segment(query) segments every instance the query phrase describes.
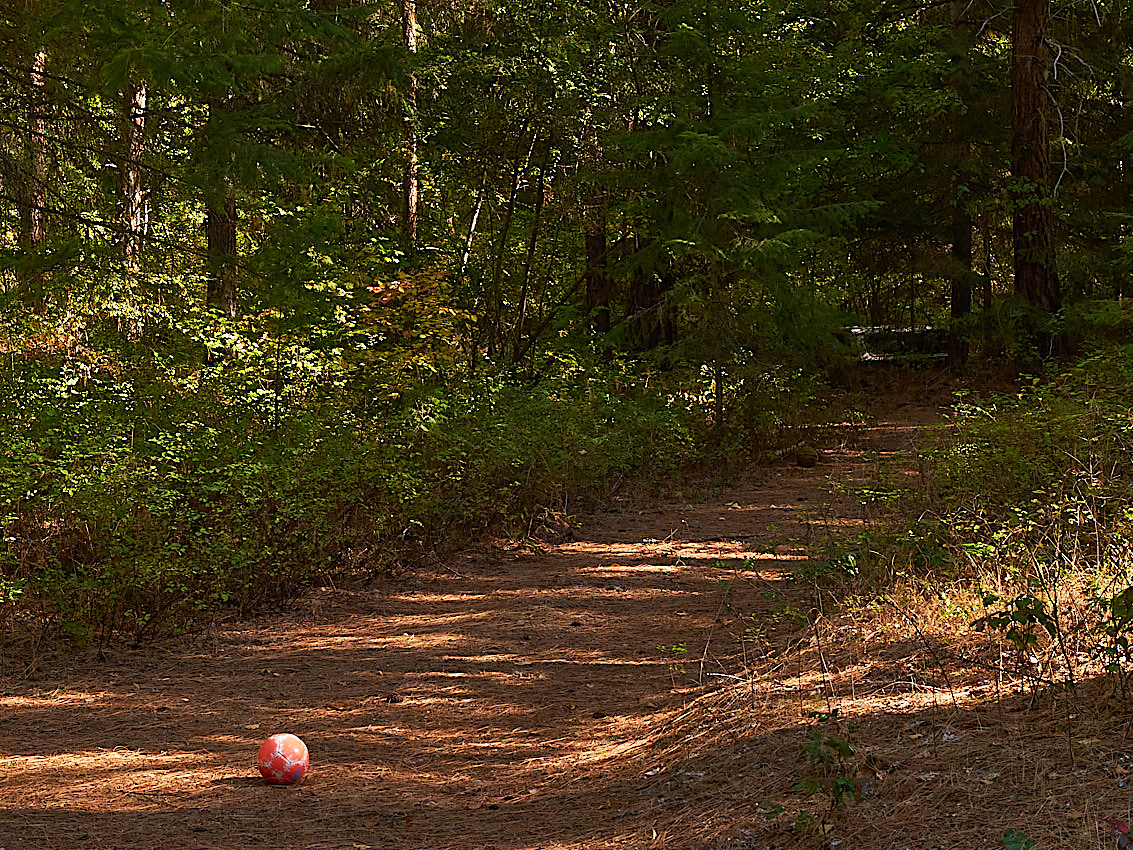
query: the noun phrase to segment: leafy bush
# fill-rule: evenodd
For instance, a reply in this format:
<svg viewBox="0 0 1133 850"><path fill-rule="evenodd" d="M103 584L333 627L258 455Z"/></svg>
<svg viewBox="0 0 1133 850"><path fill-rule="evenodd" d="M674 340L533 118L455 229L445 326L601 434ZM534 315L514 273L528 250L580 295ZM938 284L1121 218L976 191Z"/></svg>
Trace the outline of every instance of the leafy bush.
<svg viewBox="0 0 1133 850"><path fill-rule="evenodd" d="M360 376L358 363L298 341L254 335L244 329L225 338L225 363L199 365L167 343L164 354L108 348L11 356L0 371L0 426L5 448L0 455L0 587L8 626L103 643L125 636L134 641L195 628L223 609L244 613L284 601L309 582L327 574L371 575L472 533L505 523L525 534L547 506L568 513L577 494L607 491L635 473L671 474L696 456L700 426L689 409L670 405L664 393L642 386L624 366L597 370L561 363L535 386L498 376L446 386L393 369ZM192 352L194 330L163 329Z"/></svg>

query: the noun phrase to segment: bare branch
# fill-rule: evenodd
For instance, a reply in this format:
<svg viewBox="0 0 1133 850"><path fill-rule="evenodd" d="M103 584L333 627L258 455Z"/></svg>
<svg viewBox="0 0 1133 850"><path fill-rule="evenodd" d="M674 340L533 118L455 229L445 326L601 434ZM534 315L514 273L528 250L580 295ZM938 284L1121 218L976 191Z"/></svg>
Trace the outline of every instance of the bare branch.
<svg viewBox="0 0 1133 850"><path fill-rule="evenodd" d="M1063 156L1062 168L1052 190L1052 198L1057 196L1062 179L1069 174L1069 150L1065 133L1065 118L1061 107L1053 93L1047 86L1043 88L1055 109L1059 122L1059 135L1058 139L1062 150Z"/></svg>
<svg viewBox="0 0 1133 850"><path fill-rule="evenodd" d="M1005 16L1011 12L1013 8L1009 7L984 20L976 34L977 39L989 25L996 19Z"/></svg>

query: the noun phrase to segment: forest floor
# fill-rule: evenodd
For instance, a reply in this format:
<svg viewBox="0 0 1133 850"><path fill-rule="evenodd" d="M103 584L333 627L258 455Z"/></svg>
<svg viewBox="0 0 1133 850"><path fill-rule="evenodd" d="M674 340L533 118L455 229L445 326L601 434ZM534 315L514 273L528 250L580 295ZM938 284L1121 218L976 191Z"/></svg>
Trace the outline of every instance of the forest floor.
<svg viewBox="0 0 1133 850"><path fill-rule="evenodd" d="M1027 832L1045 848L1113 847L1098 823L1127 813L1123 718L1047 700L1037 710L1016 683L981 666L991 639L935 608L919 609L898 592L872 602L833 598L804 576L844 538L875 522L860 491L882 479L898 487L923 487L917 449L948 434L943 398L896 404L866 424L828 431L819 465L805 470L786 459L750 470L722 491L693 485L658 503L622 498L579 522L563 540L535 545L496 540L364 590L316 589L285 614L223 625L192 642L93 656L44 655L28 674L0 680L0 848L430 848L844 848L854 850L1004 847L1007 827ZM268 787L253 764L259 742L276 731L294 732L309 744L312 769L298 787ZM863 795L834 810L831 783L842 777ZM809 781L828 790L807 798L795 786ZM856 750L822 765L844 740Z"/></svg>

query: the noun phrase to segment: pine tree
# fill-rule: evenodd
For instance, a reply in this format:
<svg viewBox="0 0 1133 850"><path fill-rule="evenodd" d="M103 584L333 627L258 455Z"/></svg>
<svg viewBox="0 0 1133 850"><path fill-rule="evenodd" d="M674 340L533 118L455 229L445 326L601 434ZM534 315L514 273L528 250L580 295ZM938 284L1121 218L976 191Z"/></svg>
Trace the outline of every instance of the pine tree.
<svg viewBox="0 0 1133 850"><path fill-rule="evenodd" d="M1050 191L1049 70L1050 0L1018 0L1013 8L1012 47L1012 164L1014 281L1015 291L1030 303L1046 312L1052 312L1060 307L1061 297L1054 245L1054 216Z"/></svg>

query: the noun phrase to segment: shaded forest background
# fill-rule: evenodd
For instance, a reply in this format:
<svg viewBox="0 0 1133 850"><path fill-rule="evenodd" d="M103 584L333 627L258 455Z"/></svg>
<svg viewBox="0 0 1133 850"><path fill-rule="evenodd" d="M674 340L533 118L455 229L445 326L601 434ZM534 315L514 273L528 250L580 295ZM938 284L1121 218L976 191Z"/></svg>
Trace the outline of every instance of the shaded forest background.
<svg viewBox="0 0 1133 850"><path fill-rule="evenodd" d="M1004 370L1035 375L1011 424L979 435L953 478L978 492L977 526L992 522L985 505L1008 506L1067 480L1056 446L1107 446L1113 487L1129 430L1121 400L1130 383L1130 175L1133 21L1121 1L936 2L769 0L686 2L361 3L344 0L15 0L0 11L0 532L0 623L11 637L101 644L193 629L220 611L250 612L328 576L378 574L489 527L529 536L560 527L585 500L635 480L663 479L707 461L724 470L785 446L861 376L851 325L928 326L947 329L950 367L968 378ZM979 422L994 405L971 406Z"/></svg>

